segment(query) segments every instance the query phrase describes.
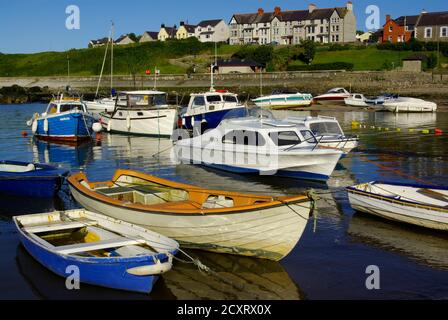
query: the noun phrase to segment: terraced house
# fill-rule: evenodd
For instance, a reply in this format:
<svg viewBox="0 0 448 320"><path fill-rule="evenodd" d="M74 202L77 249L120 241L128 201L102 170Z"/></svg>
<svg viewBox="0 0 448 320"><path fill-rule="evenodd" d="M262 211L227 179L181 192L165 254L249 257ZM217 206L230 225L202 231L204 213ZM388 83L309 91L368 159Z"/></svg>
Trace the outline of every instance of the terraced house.
<svg viewBox="0 0 448 320"><path fill-rule="evenodd" d="M265 12L261 7L257 13L241 14L234 14L230 21L230 44L248 44L252 43L263 44L275 43L280 44L298 44L303 40L307 39L322 43L337 43L352 42L356 41L356 18L353 11L353 5L350 0L345 7L341 7L318 9L315 4L310 4L307 10L296 10L282 11L280 7L276 7L273 12Z"/></svg>
<svg viewBox="0 0 448 320"><path fill-rule="evenodd" d="M415 35L416 38L421 41L448 41L448 11L443 12L423 12L421 13L417 23Z"/></svg>

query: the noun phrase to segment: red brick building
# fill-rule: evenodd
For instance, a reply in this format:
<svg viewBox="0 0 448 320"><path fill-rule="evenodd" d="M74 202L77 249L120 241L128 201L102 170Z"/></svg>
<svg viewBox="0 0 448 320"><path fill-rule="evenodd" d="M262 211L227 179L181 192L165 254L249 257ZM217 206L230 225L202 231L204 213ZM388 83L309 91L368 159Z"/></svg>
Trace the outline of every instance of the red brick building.
<svg viewBox="0 0 448 320"><path fill-rule="evenodd" d="M397 43L402 42L406 42L410 40L414 35L415 27L419 17L418 15L414 16L402 16L396 19L391 19L390 15L386 15L386 22L383 27L383 31L382 36L379 40L384 43L385 42Z"/></svg>

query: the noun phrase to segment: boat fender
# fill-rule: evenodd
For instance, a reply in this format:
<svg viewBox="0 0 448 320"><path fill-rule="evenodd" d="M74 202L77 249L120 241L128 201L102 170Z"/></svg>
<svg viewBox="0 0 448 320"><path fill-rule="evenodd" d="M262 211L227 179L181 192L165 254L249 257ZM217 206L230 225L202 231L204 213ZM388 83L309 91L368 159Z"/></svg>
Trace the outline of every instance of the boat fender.
<svg viewBox="0 0 448 320"><path fill-rule="evenodd" d="M48 119L45 119L44 122L44 131L47 133L49 129Z"/></svg>
<svg viewBox="0 0 448 320"><path fill-rule="evenodd" d="M32 128L32 132L35 133L37 132L38 125L38 121L36 120L35 119L32 123L31 128Z"/></svg>
<svg viewBox="0 0 448 320"><path fill-rule="evenodd" d="M131 119L129 113L126 118L126 122L127 128L129 131L131 127Z"/></svg>
<svg viewBox="0 0 448 320"><path fill-rule="evenodd" d="M101 123L97 122L95 122L94 124L93 122L92 129L93 131L97 133L102 131L102 127Z"/></svg>
<svg viewBox="0 0 448 320"><path fill-rule="evenodd" d="M190 118L191 122L191 127L194 127L194 117L193 116Z"/></svg>
<svg viewBox="0 0 448 320"><path fill-rule="evenodd" d="M141 276L156 275L165 273L170 270L171 270L172 266L172 260L170 259L169 261L162 263L157 259L155 264L142 266L131 268L126 270L127 273L137 276Z"/></svg>
<svg viewBox="0 0 448 320"><path fill-rule="evenodd" d="M110 119L107 125L107 131L110 132L111 130L112 119Z"/></svg>

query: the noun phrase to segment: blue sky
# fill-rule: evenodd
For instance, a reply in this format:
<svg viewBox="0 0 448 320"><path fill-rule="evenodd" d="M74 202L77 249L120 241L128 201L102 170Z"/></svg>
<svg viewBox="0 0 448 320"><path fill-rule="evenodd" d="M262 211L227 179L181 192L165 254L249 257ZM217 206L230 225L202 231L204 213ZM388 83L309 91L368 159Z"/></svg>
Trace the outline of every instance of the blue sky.
<svg viewBox="0 0 448 320"><path fill-rule="evenodd" d="M133 32L139 35L145 31L158 31L161 23L169 25L177 24L182 20L196 23L204 19L224 18L227 22L234 13L254 12L260 7L270 11L276 6L280 6L283 10L306 9L310 2L315 3L319 8L339 6L345 6L346 0L311 0L307 1L301 0L168 0L164 1L156 0L18 0L11 1L0 0L0 52L7 53L24 53L44 51L60 51L72 48L79 48L86 47L90 39L95 39L107 36L110 26L110 20L114 19L116 26L116 35ZM368 5L377 5L381 11L381 24L383 24L386 13L394 16L418 14L422 9L429 11L448 11L448 1L428 0L424 1L414 0L353 0L354 7L358 22L358 29L365 29L365 10ZM65 21L68 16L65 12L66 7L73 4L80 8L80 30L66 30Z"/></svg>

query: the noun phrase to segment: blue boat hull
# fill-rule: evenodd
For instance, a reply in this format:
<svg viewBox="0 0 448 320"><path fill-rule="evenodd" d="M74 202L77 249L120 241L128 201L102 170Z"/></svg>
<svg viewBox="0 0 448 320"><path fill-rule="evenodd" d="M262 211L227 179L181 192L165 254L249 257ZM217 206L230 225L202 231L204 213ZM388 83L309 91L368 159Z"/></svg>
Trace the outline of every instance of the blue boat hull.
<svg viewBox="0 0 448 320"><path fill-rule="evenodd" d="M276 176L296 179L316 181L322 182L326 182L329 178L329 176L325 175L312 173L303 171L299 171L277 170L273 176ZM254 169L250 169L232 166L202 163L204 165L216 169L234 173L242 174L246 174L261 175L266 176L266 174L262 174L259 170Z"/></svg>
<svg viewBox="0 0 448 320"><path fill-rule="evenodd" d="M35 133L35 136L41 139L52 140L77 141L91 138L92 126L95 120L89 115L87 115L80 112L68 112L40 119L37 120L37 129ZM44 123L46 119L48 122L48 131L45 131L45 127Z"/></svg>
<svg viewBox="0 0 448 320"><path fill-rule="evenodd" d="M0 171L0 193L17 196L47 198L53 197L60 188L64 177L68 174L67 170L45 165L36 164L35 166L41 170L20 173ZM0 164L22 165L26 165L27 163L12 161L1 161Z"/></svg>
<svg viewBox="0 0 448 320"><path fill-rule="evenodd" d="M181 117L184 119L183 126L188 129L193 129L192 122L192 117L194 122L206 122L206 129L212 129L217 127L223 119L230 116L233 118L239 117L243 117L247 115L247 111L245 107L229 109L209 112L192 116L187 116Z"/></svg>
<svg viewBox="0 0 448 320"><path fill-rule="evenodd" d="M22 244L31 256L44 266L59 276L66 278L70 276L70 272L67 273L67 268L71 266L76 266L79 270L80 282L115 289L144 293L150 293L159 276L148 276L136 276L126 272L127 269L141 266L154 264L153 256L146 256L131 258L109 258L79 257L60 255L47 250L43 247L30 240L21 230L19 230L20 240ZM164 254L160 254L156 257L162 262L166 261L169 258Z"/></svg>

